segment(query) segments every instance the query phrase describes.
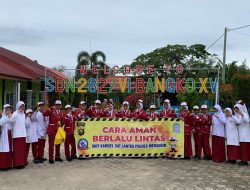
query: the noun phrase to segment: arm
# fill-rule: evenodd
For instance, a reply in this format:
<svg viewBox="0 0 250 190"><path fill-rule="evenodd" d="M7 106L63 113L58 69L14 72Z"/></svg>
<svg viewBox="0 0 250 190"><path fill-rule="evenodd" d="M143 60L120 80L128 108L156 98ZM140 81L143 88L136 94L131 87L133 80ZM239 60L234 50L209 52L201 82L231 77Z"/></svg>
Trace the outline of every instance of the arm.
<svg viewBox="0 0 250 190"><path fill-rule="evenodd" d="M18 115L18 111L15 111L10 118L10 122L15 123L16 120Z"/></svg>
<svg viewBox="0 0 250 190"><path fill-rule="evenodd" d="M11 121L10 120L9 118L4 116L4 118L3 116L0 120L0 126L2 126Z"/></svg>
<svg viewBox="0 0 250 190"><path fill-rule="evenodd" d="M249 118L247 114L243 113L243 114L242 118L245 123L249 123Z"/></svg>
<svg viewBox="0 0 250 190"><path fill-rule="evenodd" d="M32 114L31 119L32 121L37 122L38 121L37 118L37 111L36 111Z"/></svg>
<svg viewBox="0 0 250 190"><path fill-rule="evenodd" d="M48 116L52 115L51 114L51 111L49 107L43 114L45 117Z"/></svg>
<svg viewBox="0 0 250 190"><path fill-rule="evenodd" d="M221 114L218 119L224 124L226 124L226 118L224 114Z"/></svg>
<svg viewBox="0 0 250 190"><path fill-rule="evenodd" d="M242 116L239 116L239 119L237 116L233 115L232 117L236 124L239 124L237 125L241 124L242 120Z"/></svg>

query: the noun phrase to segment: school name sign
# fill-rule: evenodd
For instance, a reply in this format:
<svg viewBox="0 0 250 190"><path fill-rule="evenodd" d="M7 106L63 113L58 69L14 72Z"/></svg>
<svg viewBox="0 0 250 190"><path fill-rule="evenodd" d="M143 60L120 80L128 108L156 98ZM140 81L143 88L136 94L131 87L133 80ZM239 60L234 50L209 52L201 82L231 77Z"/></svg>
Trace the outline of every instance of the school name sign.
<svg viewBox="0 0 250 190"><path fill-rule="evenodd" d="M106 65L102 70L102 76L106 75L107 77L98 77L100 71L95 65L91 70L91 74L92 78L87 79L83 77L87 75L87 67L82 65L79 71L82 77L76 80L75 78L71 79L55 78L46 78L46 82L47 92L68 92L70 91L80 93L98 93L102 94L111 93L115 90L124 93L145 93L164 92L166 91L170 93L191 93L196 90L200 93L216 93L216 90L218 82L218 78L199 78L195 80L194 78L183 78L179 77L184 70L183 66L180 64L175 67L176 78L166 76L171 73L170 72L171 67L166 65L165 68L166 77L160 78L156 76L155 71L152 65L148 65L147 68L143 68L142 65L137 65L134 71L129 66L125 66L122 71L117 65L111 69L108 69ZM115 76L120 73L124 73L124 77ZM134 77L126 77L127 75L134 73ZM107 78L111 75L113 76L111 81ZM147 80L143 76L148 75Z"/></svg>

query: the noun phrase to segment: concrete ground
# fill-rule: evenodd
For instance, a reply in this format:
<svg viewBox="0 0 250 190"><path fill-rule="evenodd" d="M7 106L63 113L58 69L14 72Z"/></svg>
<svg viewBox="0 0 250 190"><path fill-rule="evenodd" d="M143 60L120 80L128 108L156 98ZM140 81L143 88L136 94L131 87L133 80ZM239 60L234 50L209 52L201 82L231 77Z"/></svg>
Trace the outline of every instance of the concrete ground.
<svg viewBox="0 0 250 190"><path fill-rule="evenodd" d="M4 172L0 170L0 190L18 189L23 190L47 189L51 190L56 189L72 189L70 190L79 189L97 190L114 189L130 189L160 190L169 189L204 189L209 190L216 189L250 189L250 166L242 167L235 165L231 165L224 163L219 164L211 161L178 160L164 159L153 159L137 158L133 159L117 158L102 158L79 160L75 160L72 162L65 161L62 163L56 163L52 165L47 162L40 164L33 164L30 157L29 165L24 169L14 169ZM65 158L62 152L62 158ZM47 150L46 155L47 158Z"/></svg>

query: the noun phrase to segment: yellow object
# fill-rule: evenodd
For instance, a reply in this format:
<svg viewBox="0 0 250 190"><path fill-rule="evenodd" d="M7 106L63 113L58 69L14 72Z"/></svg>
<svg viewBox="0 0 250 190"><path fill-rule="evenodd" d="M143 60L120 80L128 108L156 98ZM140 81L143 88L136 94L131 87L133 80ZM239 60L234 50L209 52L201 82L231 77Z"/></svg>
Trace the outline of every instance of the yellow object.
<svg viewBox="0 0 250 190"><path fill-rule="evenodd" d="M150 119L149 121L145 121L126 119L114 119L98 118L92 119L84 119L77 122L77 126L75 130L75 139L77 147L77 153L78 157L104 157L106 156L111 157L115 156L120 157L137 157L158 156L156 157L166 156L182 158L184 157L184 122L176 119ZM175 150L172 149L170 142L171 137L177 139L176 143Z"/></svg>
<svg viewBox="0 0 250 190"><path fill-rule="evenodd" d="M66 134L63 128L62 127L58 127L58 130L55 137L54 144L57 145L64 143L64 142L66 138Z"/></svg>

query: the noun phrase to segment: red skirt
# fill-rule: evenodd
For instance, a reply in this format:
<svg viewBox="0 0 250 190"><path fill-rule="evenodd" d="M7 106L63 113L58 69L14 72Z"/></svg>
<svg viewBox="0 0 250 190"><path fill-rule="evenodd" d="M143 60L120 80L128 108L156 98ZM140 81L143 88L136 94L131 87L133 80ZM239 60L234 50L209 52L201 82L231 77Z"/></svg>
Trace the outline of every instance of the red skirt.
<svg viewBox="0 0 250 190"><path fill-rule="evenodd" d="M239 146L229 145L227 145L227 156L228 160L232 160L231 161L235 160L239 160L240 156L239 151Z"/></svg>
<svg viewBox="0 0 250 190"><path fill-rule="evenodd" d="M212 138L212 160L215 162L224 162L226 159L226 155L225 151L226 153L225 146L225 141L224 137L221 137L213 135Z"/></svg>
<svg viewBox="0 0 250 190"><path fill-rule="evenodd" d="M27 154L26 147L27 149L26 144L26 138L24 137L20 137L18 138L13 138L13 166L17 167L21 166L25 166L27 163L27 161L26 152Z"/></svg>
<svg viewBox="0 0 250 190"><path fill-rule="evenodd" d="M9 146L10 151L8 152L0 152L0 169L7 169L12 167L12 143L11 130L8 130L8 134Z"/></svg>
<svg viewBox="0 0 250 190"><path fill-rule="evenodd" d="M243 161L250 161L250 142L240 142L240 160Z"/></svg>

